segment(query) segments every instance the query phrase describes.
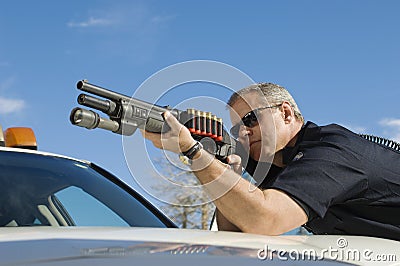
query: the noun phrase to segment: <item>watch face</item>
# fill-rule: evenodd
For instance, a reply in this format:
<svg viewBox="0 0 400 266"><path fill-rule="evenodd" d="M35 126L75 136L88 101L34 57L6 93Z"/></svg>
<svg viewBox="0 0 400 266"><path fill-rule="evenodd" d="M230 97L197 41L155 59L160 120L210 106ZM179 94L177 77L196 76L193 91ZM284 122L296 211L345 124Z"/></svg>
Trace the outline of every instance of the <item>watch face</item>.
<svg viewBox="0 0 400 266"><path fill-rule="evenodd" d="M199 142L197 141L195 145L186 152L184 153L183 154L190 159L194 159L193 158L198 151L203 148L203 145Z"/></svg>

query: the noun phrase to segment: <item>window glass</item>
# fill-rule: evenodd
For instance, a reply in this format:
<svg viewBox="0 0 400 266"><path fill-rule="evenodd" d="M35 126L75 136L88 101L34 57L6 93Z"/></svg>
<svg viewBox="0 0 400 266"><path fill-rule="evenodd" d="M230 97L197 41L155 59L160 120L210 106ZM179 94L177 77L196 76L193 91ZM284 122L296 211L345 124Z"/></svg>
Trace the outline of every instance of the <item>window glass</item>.
<svg viewBox="0 0 400 266"><path fill-rule="evenodd" d="M130 226L123 219L97 199L93 197L79 188L72 186L55 193L56 196L63 206L74 222L76 226Z"/></svg>
<svg viewBox="0 0 400 266"><path fill-rule="evenodd" d="M63 217L67 224L74 225L70 221L69 215L76 225L99 226L114 226L161 227L174 226L171 222L141 196L104 170L86 163L64 158L31 153L7 152L0 151L0 226L6 226L65 225L59 216Z"/></svg>

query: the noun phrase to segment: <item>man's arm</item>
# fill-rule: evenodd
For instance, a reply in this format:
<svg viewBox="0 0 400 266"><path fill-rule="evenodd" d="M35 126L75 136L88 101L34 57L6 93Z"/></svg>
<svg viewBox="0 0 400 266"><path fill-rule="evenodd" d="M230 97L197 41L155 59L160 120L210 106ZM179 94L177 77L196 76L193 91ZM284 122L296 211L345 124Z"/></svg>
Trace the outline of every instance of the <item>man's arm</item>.
<svg viewBox="0 0 400 266"><path fill-rule="evenodd" d="M221 231L231 231L240 232L241 230L227 219L216 207L215 215L216 213L216 221L218 226L218 230ZM243 170L242 168L241 161L241 157L235 154L232 154L227 157L227 162L231 167L231 169L235 171L235 173L241 175Z"/></svg>
<svg viewBox="0 0 400 266"><path fill-rule="evenodd" d="M215 204L224 217L243 232L271 235L276 235L284 233L302 225L307 222L307 216L302 208L284 192L274 189L268 189L263 191L251 184L236 173L227 165L216 159L206 151L201 150L193 158L191 167L194 173L214 201ZM145 132L144 135L147 139L151 140L156 147L170 150L177 153L188 150L195 142L187 129L177 121L174 116L166 114L165 119L172 130L162 135L154 133Z"/></svg>
<svg viewBox="0 0 400 266"><path fill-rule="evenodd" d="M195 157L191 166L196 176L204 186L206 190L213 199L215 204L224 217L243 232L270 235L278 235L289 231L306 223L308 218L303 209L290 197L284 192L274 189L268 189L263 191L253 185L218 160L212 158L210 154L204 151L200 151Z"/></svg>
<svg viewBox="0 0 400 266"><path fill-rule="evenodd" d="M216 219L219 231L229 231L240 232L241 230L227 219L217 208L216 210Z"/></svg>

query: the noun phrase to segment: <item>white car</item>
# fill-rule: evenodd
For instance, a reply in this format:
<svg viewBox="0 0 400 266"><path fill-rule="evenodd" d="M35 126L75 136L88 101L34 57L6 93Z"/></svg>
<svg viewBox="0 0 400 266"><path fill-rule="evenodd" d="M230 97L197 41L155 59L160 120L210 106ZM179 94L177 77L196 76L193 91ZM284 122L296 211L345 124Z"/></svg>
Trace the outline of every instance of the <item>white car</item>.
<svg viewBox="0 0 400 266"><path fill-rule="evenodd" d="M186 229L180 229L165 215L133 189L104 169L90 162L55 154L26 149L0 147L0 265L126 265L150 263L152 265L158 263L178 265L229 263L229 265L278 264L306 265L310 264L327 265L341 264L374 265L400 265L400 242L378 238L354 236L269 236L229 232ZM0 142L6 142L0 138Z"/></svg>
<svg viewBox="0 0 400 266"><path fill-rule="evenodd" d="M399 265L399 256L400 244L395 241L376 238L348 236L276 236L272 237L252 234L192 229L128 227L76 227L33 226L29 227L6 227L0 228L0 265L145 265L145 263L152 265L213 265L220 262L229 265L337 265L345 264L366 265Z"/></svg>

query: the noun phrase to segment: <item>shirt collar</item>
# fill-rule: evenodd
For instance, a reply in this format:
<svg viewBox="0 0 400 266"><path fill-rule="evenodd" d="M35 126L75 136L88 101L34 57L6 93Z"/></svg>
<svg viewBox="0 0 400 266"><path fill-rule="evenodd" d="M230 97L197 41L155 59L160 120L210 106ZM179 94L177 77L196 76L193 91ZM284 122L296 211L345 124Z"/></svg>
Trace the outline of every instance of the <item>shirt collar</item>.
<svg viewBox="0 0 400 266"><path fill-rule="evenodd" d="M286 165L292 161L296 155L297 155L300 143L301 143L306 140L313 140L319 132L319 127L315 124L312 122L308 121L307 123L303 125L300 131L298 132L297 137L296 144L292 147L286 147L282 150L282 154L283 162Z"/></svg>

